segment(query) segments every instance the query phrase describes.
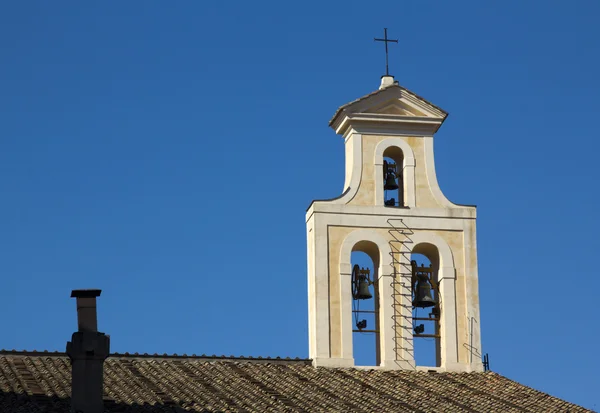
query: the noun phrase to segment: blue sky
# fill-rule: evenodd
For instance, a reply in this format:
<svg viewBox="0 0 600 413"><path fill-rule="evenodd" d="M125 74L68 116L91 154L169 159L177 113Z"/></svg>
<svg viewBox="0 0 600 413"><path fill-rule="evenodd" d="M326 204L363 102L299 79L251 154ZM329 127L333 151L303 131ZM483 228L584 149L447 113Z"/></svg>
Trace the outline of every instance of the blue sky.
<svg viewBox="0 0 600 413"><path fill-rule="evenodd" d="M600 2L494 2L306 2L33 1L0 3L0 218L0 272L4 280L0 298L3 321L2 348L62 350L76 327L75 304L69 297L72 288L101 288L99 328L111 335L112 351L307 357L307 323L305 211L311 200L337 196L343 184L343 140L326 126L337 107L376 89L385 68L382 44L372 42L386 27L399 44L391 46L390 71L403 85L451 113L435 139L436 168L442 191L454 202L478 205L478 242L483 351L489 353L492 369L510 378L587 407L599 407L600 364L597 353L600 330L595 299L600 283L594 260L598 255L598 127L600 72Z"/></svg>

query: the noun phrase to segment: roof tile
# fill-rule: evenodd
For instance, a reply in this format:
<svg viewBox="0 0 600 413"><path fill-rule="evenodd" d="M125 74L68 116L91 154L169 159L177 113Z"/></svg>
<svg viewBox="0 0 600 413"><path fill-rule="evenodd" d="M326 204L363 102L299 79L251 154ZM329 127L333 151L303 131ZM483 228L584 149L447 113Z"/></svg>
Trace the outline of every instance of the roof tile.
<svg viewBox="0 0 600 413"><path fill-rule="evenodd" d="M105 412L139 413L144 412L346 412L468 412L472 413L507 412L587 412L588 410L517 383L495 373L431 373L427 372L313 368L306 359L227 358L223 357L125 354L114 354L106 360L104 372ZM35 412L68 413L70 408L70 362L64 353L0 352L0 411L23 413Z"/></svg>

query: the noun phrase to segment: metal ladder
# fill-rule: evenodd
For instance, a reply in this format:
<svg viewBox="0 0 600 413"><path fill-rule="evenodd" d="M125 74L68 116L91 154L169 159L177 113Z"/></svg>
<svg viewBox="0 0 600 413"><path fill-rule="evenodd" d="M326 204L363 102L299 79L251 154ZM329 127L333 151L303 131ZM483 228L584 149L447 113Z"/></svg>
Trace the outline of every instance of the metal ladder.
<svg viewBox="0 0 600 413"><path fill-rule="evenodd" d="M393 293L394 323L393 321L394 333L394 352L397 361L402 359L402 351L406 351L414 357L414 347L413 340L406 340L407 337L412 337L412 323L404 322L402 312L412 315L412 306L402 304L402 296L409 298L403 302L411 302L412 294L410 281L412 276L412 269L410 265L411 252L412 248L402 248L409 244L413 243L410 237L415 233L404 222L402 218L390 218L386 221L391 228L388 231L391 237L389 244L391 249L390 253L392 260L391 284ZM403 280L409 280L407 284Z"/></svg>

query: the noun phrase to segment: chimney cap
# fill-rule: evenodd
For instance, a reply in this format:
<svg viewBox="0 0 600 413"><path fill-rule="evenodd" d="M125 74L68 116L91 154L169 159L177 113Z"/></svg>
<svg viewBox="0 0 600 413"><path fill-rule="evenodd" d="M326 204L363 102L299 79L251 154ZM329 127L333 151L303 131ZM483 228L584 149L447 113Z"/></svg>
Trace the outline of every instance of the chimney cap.
<svg viewBox="0 0 600 413"><path fill-rule="evenodd" d="M72 290L71 294L71 298L93 298L97 297L101 295L101 290L99 289L81 289L79 290Z"/></svg>

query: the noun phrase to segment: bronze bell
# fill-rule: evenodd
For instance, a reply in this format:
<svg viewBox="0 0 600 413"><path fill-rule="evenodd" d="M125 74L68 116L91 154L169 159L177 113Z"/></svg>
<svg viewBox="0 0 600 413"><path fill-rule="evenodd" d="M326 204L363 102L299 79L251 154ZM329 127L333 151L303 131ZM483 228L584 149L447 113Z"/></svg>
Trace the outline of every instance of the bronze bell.
<svg viewBox="0 0 600 413"><path fill-rule="evenodd" d="M416 275L417 279L415 287L415 291L413 303L412 302L413 307L418 307L423 308L435 306L436 302L433 298L431 292L432 288L428 278L427 273L419 272Z"/></svg>
<svg viewBox="0 0 600 413"><path fill-rule="evenodd" d="M352 292L353 298L359 300L364 299L368 299L372 298L372 294L370 293L369 286L371 284L369 276L369 269L361 269L359 265L354 265L352 273Z"/></svg>
<svg viewBox="0 0 600 413"><path fill-rule="evenodd" d="M372 294L370 292L369 288L369 284L365 277L361 277L358 282L357 295L356 293L355 299L368 299L372 298Z"/></svg>
<svg viewBox="0 0 600 413"><path fill-rule="evenodd" d="M399 187L396 181L394 172L390 170L388 170L384 187L385 190L395 190L399 188Z"/></svg>

